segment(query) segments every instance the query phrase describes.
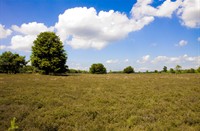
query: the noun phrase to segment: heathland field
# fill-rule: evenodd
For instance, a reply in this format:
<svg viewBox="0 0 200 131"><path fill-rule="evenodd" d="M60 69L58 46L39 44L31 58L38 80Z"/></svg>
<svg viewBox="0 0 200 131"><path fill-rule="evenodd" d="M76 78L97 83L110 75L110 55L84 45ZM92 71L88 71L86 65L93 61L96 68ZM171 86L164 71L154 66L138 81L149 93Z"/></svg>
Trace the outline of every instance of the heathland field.
<svg viewBox="0 0 200 131"><path fill-rule="evenodd" d="M63 76L50 76L35 74L20 74L12 75L0 74L0 130L5 131L10 127L10 121L16 116L16 125L19 127L18 130L34 131L57 131L55 130L66 131L76 130L79 131L112 131L145 130L169 130L200 131L200 74L132 74L128 75L124 74L116 74L96 75L86 74Z"/></svg>

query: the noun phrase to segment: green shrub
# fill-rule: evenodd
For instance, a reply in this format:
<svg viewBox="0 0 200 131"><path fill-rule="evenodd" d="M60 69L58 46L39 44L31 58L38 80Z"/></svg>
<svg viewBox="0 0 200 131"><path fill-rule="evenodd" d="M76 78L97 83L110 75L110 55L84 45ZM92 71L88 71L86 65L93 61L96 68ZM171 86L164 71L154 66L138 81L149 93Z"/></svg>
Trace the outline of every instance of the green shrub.
<svg viewBox="0 0 200 131"><path fill-rule="evenodd" d="M129 74L130 73L134 73L134 69L130 66L126 67L123 71L125 73Z"/></svg>
<svg viewBox="0 0 200 131"><path fill-rule="evenodd" d="M106 72L107 74L106 69L103 64L99 63L95 64L92 64L90 68L90 73L95 74L106 74Z"/></svg>

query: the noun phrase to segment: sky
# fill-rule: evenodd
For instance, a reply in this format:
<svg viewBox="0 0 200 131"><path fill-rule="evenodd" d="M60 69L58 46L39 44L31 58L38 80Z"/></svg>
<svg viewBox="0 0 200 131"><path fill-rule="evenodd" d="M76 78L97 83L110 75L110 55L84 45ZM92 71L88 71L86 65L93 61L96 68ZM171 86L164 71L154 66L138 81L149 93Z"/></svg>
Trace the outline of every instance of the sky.
<svg viewBox="0 0 200 131"><path fill-rule="evenodd" d="M94 63L102 63L107 69L107 71L117 71L122 70L128 66L132 66L137 71L147 71L162 70L164 66L171 68L175 68L176 65L181 65L183 69L190 68L196 68L200 66L200 0L113 0L0 0L0 54L7 50L21 55L26 56L26 60L30 60L31 48L35 39L40 32L49 31L55 32L60 38L68 55L67 64L69 68L85 70L89 70L90 66Z"/></svg>

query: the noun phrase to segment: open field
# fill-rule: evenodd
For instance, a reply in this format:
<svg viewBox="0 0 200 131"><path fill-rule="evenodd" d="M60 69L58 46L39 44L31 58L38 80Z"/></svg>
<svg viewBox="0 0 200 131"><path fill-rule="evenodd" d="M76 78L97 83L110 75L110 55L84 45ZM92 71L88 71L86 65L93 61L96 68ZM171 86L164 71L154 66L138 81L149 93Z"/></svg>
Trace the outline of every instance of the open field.
<svg viewBox="0 0 200 131"><path fill-rule="evenodd" d="M123 130L121 131L132 130L192 130L196 131L200 130L200 74L129 74L131 75L121 74L93 75L87 74L83 75L63 76L49 76L34 74L20 74L12 75L0 74L0 130L4 131L8 129L10 125L10 121L13 117L17 118L16 125L18 125L20 130L35 131L39 130L50 131L58 130L62 131L66 130L68 131L73 130L86 131Z"/></svg>

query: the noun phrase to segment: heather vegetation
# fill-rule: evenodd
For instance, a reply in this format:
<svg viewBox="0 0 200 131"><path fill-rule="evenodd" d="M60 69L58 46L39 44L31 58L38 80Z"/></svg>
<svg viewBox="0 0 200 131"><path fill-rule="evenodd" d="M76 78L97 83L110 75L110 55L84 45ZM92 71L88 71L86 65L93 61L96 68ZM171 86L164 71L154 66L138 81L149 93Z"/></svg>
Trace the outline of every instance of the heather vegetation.
<svg viewBox="0 0 200 131"><path fill-rule="evenodd" d="M153 74L105 74L107 75L84 74L64 76L56 76L33 74L16 74L14 75L0 74L0 124L1 130L6 130L12 127L17 127L20 130L32 130L36 131L43 130L45 131L50 130L58 131L69 130L93 131L96 130L158 130L192 130L196 131L200 130L200 86L200 74L170 74L164 73ZM11 127L10 122L15 116L16 120L14 125Z"/></svg>

